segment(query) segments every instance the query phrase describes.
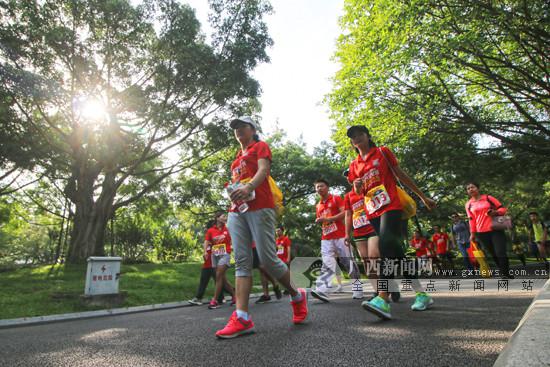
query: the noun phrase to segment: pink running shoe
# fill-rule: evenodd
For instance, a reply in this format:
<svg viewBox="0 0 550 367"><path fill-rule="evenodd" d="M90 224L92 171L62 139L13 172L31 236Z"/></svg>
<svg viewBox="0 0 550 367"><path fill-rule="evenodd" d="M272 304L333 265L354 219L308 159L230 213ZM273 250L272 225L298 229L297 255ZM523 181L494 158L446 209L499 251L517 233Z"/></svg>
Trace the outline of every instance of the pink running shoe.
<svg viewBox="0 0 550 367"><path fill-rule="evenodd" d="M223 329L216 332L216 337L225 339L232 338L242 335L248 334L254 332L254 324L251 319L247 321L242 318L238 318L235 310L231 316L227 324Z"/></svg>
<svg viewBox="0 0 550 367"><path fill-rule="evenodd" d="M305 289L299 287L298 291L302 296L302 300L299 302L290 301L293 309L293 324L300 324L304 322L308 315L307 296Z"/></svg>
<svg viewBox="0 0 550 367"><path fill-rule="evenodd" d="M212 299L209 304L208 307L210 309L216 309L220 307L219 303L214 299Z"/></svg>

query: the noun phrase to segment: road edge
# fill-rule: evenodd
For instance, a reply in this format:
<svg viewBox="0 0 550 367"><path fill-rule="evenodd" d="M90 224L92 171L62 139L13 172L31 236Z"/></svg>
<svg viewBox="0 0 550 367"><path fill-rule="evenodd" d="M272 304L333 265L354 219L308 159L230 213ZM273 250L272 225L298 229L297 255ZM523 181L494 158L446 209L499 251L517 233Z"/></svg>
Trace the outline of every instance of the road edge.
<svg viewBox="0 0 550 367"><path fill-rule="evenodd" d="M550 366L550 339L547 334L550 329L550 278L545 284L533 301L527 310L507 343L495 362L493 367L530 366Z"/></svg>

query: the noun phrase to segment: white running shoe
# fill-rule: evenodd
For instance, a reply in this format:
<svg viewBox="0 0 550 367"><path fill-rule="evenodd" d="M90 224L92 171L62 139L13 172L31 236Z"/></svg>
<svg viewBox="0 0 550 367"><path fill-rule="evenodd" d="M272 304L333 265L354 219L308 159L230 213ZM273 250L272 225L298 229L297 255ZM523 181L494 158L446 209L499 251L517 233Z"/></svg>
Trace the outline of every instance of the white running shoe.
<svg viewBox="0 0 550 367"><path fill-rule="evenodd" d="M343 291L343 287L340 283L340 285L338 285L336 289L335 288L334 293L341 293L345 292Z"/></svg>
<svg viewBox="0 0 550 367"><path fill-rule="evenodd" d="M201 305L203 304L201 299L199 299L195 297L193 299L189 300L188 301L189 304L194 305Z"/></svg>
<svg viewBox="0 0 550 367"><path fill-rule="evenodd" d="M364 297L363 291L361 290L357 291L353 291L352 294L352 299L363 299Z"/></svg>

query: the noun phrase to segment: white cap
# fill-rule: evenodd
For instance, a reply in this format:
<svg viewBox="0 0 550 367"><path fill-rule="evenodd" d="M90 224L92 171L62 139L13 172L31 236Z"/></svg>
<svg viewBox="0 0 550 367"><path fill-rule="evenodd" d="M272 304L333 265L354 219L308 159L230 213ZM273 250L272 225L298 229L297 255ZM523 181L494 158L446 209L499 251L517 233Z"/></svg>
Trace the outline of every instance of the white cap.
<svg viewBox="0 0 550 367"><path fill-rule="evenodd" d="M236 127L239 122L243 123L248 124L254 128L256 130L258 130L258 126L256 122L249 116L241 116L235 119L234 119L230 122L230 126L232 129L236 129Z"/></svg>

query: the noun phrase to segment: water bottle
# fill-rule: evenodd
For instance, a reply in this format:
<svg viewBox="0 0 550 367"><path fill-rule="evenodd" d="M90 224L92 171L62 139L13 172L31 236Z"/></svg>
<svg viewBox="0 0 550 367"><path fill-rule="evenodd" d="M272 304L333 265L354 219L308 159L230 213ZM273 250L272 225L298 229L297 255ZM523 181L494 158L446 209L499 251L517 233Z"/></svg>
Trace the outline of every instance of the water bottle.
<svg viewBox="0 0 550 367"><path fill-rule="evenodd" d="M242 213L246 212L249 208L248 204L244 201L236 201L238 202L233 202L233 207L236 207L239 212ZM230 184L226 183L226 190L229 196L230 196L233 191L242 186L238 180L236 183Z"/></svg>

